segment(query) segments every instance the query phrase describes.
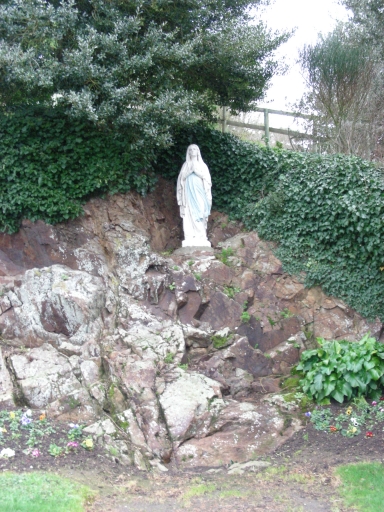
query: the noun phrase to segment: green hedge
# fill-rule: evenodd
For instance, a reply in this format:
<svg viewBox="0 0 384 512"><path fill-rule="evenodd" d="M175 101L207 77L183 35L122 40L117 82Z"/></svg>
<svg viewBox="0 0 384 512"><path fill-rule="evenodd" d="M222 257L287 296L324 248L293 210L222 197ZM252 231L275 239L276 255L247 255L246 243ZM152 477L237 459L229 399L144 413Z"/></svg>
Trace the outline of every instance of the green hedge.
<svg viewBox="0 0 384 512"><path fill-rule="evenodd" d="M384 191L383 174L371 163L357 158L340 155L321 155L265 148L254 144L244 142L232 136L197 127L194 132L178 133L176 146L163 153L156 168L158 173L175 180L185 155L185 149L189 143L197 143L212 174L214 206L219 209L244 222L247 228L257 230L262 238L279 242L277 256L281 259L286 271L295 274L305 271L304 281L307 286L322 285L325 292L345 300L351 306L368 318L384 318Z"/></svg>
<svg viewBox="0 0 384 512"><path fill-rule="evenodd" d="M147 151L130 150L127 143L122 135L118 136L106 130L100 130L88 121L70 118L60 111L49 112L35 108L27 111L0 115L0 231L15 232L19 229L21 218L28 218L33 221L40 218L49 223L55 223L78 216L82 211L81 204L93 194L101 195L106 192L126 191L133 188L143 193L156 182L150 167L155 155L149 147Z"/></svg>

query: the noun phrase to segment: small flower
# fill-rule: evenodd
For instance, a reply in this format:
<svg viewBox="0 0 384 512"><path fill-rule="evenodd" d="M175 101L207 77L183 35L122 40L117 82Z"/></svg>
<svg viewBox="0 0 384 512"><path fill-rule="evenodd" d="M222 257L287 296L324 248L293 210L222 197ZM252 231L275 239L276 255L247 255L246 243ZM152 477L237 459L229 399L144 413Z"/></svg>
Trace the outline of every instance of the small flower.
<svg viewBox="0 0 384 512"><path fill-rule="evenodd" d="M43 421L47 418L46 417L45 413L43 413L39 416L39 420L42 421Z"/></svg>
<svg viewBox="0 0 384 512"><path fill-rule="evenodd" d="M15 451L9 448L5 448L0 451L0 459L3 458L10 458L15 456Z"/></svg>
<svg viewBox="0 0 384 512"><path fill-rule="evenodd" d="M71 441L67 443L67 447L70 448L77 448L79 447L79 443L75 441Z"/></svg>
<svg viewBox="0 0 384 512"><path fill-rule="evenodd" d="M352 427L351 430L351 431L353 434L357 432L357 428L356 427Z"/></svg>
<svg viewBox="0 0 384 512"><path fill-rule="evenodd" d="M78 424L70 423L69 422L69 427L72 429L79 428L79 425Z"/></svg>
<svg viewBox="0 0 384 512"><path fill-rule="evenodd" d="M373 433L371 431L367 431L365 435L368 439L369 438L373 437Z"/></svg>
<svg viewBox="0 0 384 512"><path fill-rule="evenodd" d="M381 396L383 397L379 397L381 398L378 400L383 401L384 401L384 396Z"/></svg>
<svg viewBox="0 0 384 512"><path fill-rule="evenodd" d="M346 411L347 416L348 415L351 415L353 410L352 407L348 407Z"/></svg>
<svg viewBox="0 0 384 512"><path fill-rule="evenodd" d="M3 433L7 433L7 429L3 427L3 428L0 429L0 432Z"/></svg>
<svg viewBox="0 0 384 512"><path fill-rule="evenodd" d="M32 417L32 412L29 408L25 413L26 416L28 417Z"/></svg>
<svg viewBox="0 0 384 512"><path fill-rule="evenodd" d="M377 404L377 401L372 401L371 405L374 406L378 405Z"/></svg>
<svg viewBox="0 0 384 512"><path fill-rule="evenodd" d="M93 442L93 440L89 438L88 438L84 440L82 444L83 447L88 449L92 449L94 445Z"/></svg>
<svg viewBox="0 0 384 512"><path fill-rule="evenodd" d="M10 419L13 420L14 420L16 415L15 416L15 412L11 411L9 414Z"/></svg>
<svg viewBox="0 0 384 512"><path fill-rule="evenodd" d="M351 418L350 421L354 426L358 426L358 420L355 418Z"/></svg>
<svg viewBox="0 0 384 512"><path fill-rule="evenodd" d="M310 418L312 414L311 415L311 411L310 413L309 411L305 413L305 416L309 418Z"/></svg>
<svg viewBox="0 0 384 512"><path fill-rule="evenodd" d="M22 416L20 421L23 426L27 425L31 423L32 423L32 419L27 416L25 414Z"/></svg>
<svg viewBox="0 0 384 512"><path fill-rule="evenodd" d="M34 449L31 453L32 456L35 457L39 457L41 454L39 450L38 449Z"/></svg>
<svg viewBox="0 0 384 512"><path fill-rule="evenodd" d="M334 426L331 426L329 427L331 432L337 432L338 429Z"/></svg>

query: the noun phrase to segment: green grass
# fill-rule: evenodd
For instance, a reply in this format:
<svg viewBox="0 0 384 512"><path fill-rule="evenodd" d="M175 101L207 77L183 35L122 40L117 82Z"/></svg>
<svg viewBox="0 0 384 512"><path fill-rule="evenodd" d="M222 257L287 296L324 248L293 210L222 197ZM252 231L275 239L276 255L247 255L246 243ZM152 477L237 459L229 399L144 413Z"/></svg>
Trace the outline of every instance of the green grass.
<svg viewBox="0 0 384 512"><path fill-rule="evenodd" d="M347 506L353 506L358 510L364 512L376 512L383 510L384 496L384 466L380 463L359 463L342 466L337 469L337 473L342 480L342 484L339 490Z"/></svg>
<svg viewBox="0 0 384 512"><path fill-rule="evenodd" d="M201 496L207 494L212 493L216 490L216 486L213 484L197 484L199 485L194 485L189 488L185 493L183 497L184 499L188 501L192 498Z"/></svg>
<svg viewBox="0 0 384 512"><path fill-rule="evenodd" d="M85 502L93 497L93 492L88 488L74 483L67 479L52 474L40 472L35 472L19 474L11 472L0 473L0 512L83 512Z"/></svg>

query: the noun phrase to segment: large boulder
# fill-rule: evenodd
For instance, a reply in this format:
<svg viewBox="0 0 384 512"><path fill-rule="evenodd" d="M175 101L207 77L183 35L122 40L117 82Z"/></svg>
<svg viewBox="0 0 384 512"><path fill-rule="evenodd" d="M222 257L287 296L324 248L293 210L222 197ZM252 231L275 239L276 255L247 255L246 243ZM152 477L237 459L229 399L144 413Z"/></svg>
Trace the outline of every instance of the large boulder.
<svg viewBox="0 0 384 512"><path fill-rule="evenodd" d="M192 373L187 373L182 370L175 370L171 376L166 375L164 381L158 379L157 389L160 391L159 399L164 416L175 447L204 429L208 434L214 412L210 410L211 403L216 399L221 397L220 387L219 383L200 374Z"/></svg>
<svg viewBox="0 0 384 512"><path fill-rule="evenodd" d="M5 293L3 300L7 298L12 307L12 317L5 322L0 315L0 320L5 327L6 337L22 339L28 346L39 345L46 341L55 341L58 345L67 340L74 344L80 345L89 340L91 336L97 337L102 324L100 319L105 302L105 289L101 278L81 271L75 271L61 265L55 265L41 269L27 270L19 282L19 286Z"/></svg>
<svg viewBox="0 0 384 512"><path fill-rule="evenodd" d="M179 462L189 467L200 466L219 466L226 465L236 462L243 462L268 453L283 443L294 432L300 428L300 423L297 419L288 426L278 408L264 403L257 404L244 402L226 401L216 409L217 413L212 422L212 435L201 437L197 436L188 440L180 446L176 453L176 457Z"/></svg>
<svg viewBox="0 0 384 512"><path fill-rule="evenodd" d="M26 354L16 354L10 357L10 361L15 378L25 400L28 406L34 408L44 408L50 403L61 397L66 396L76 390L81 388L81 384L74 374L72 362L65 356L59 353L55 348L48 344L45 344L40 347L32 349Z"/></svg>

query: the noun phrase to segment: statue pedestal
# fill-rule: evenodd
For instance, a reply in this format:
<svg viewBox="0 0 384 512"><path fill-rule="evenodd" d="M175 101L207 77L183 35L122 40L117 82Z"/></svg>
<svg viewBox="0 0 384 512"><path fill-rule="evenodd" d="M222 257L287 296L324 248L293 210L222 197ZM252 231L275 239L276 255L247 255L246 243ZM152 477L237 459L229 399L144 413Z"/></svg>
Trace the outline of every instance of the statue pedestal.
<svg viewBox="0 0 384 512"><path fill-rule="evenodd" d="M183 241L182 242L182 247L211 247L211 243L206 239L195 238L191 238Z"/></svg>
<svg viewBox="0 0 384 512"><path fill-rule="evenodd" d="M179 256L192 256L201 259L211 258L214 259L214 250L212 247L202 246L187 246L175 250L172 254Z"/></svg>

